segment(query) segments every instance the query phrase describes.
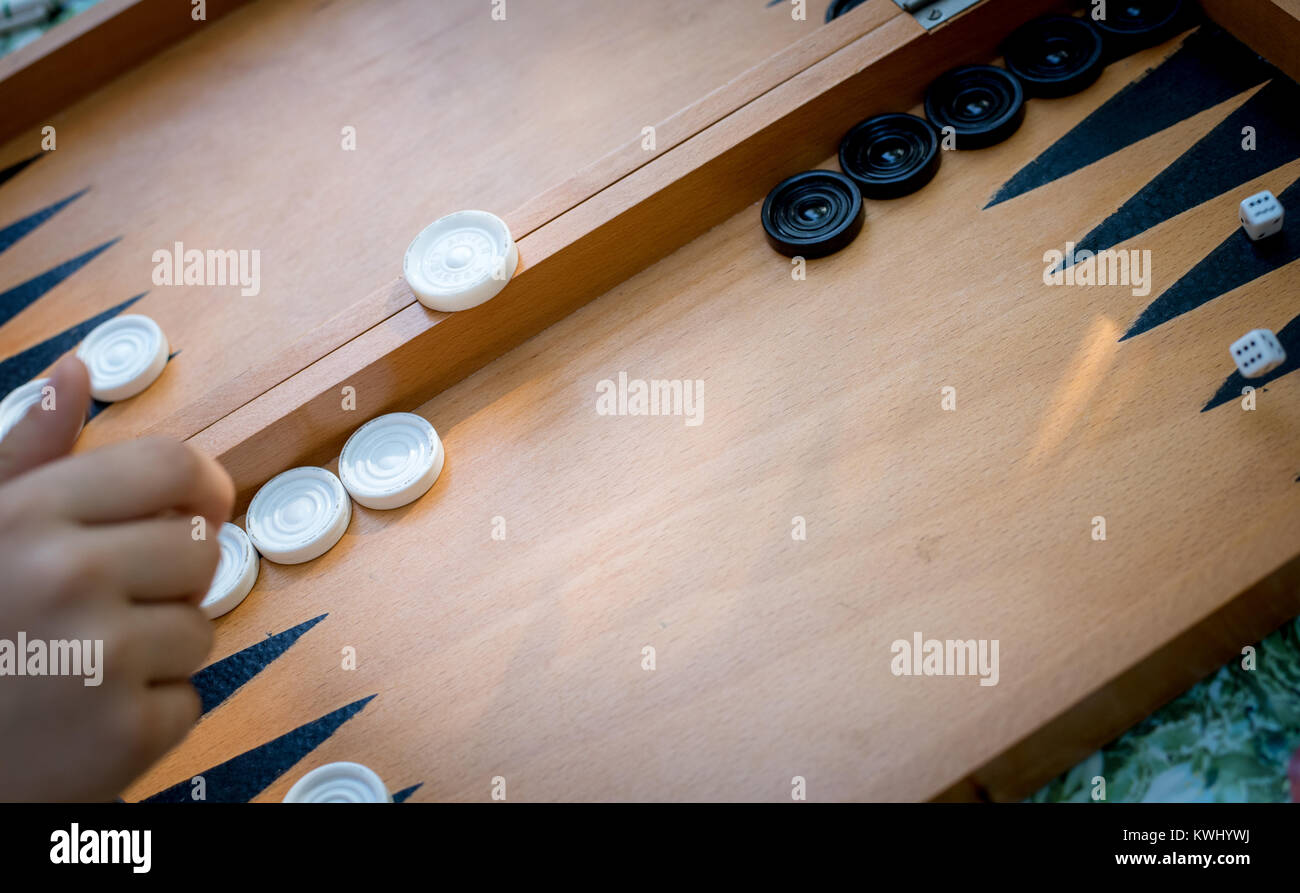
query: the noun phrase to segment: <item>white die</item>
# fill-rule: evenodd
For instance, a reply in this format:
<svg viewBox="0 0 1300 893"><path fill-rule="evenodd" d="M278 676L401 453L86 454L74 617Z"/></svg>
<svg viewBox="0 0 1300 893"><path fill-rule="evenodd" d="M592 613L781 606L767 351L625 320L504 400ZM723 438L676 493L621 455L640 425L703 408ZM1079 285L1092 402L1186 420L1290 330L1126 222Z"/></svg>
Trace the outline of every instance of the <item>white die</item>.
<svg viewBox="0 0 1300 893"><path fill-rule="evenodd" d="M1266 190L1250 197L1241 202L1239 218L1249 238L1255 241L1274 235L1282 230L1284 221L1284 208L1272 193Z"/></svg>
<svg viewBox="0 0 1300 893"><path fill-rule="evenodd" d="M1265 329L1256 329L1247 334L1233 344L1230 350L1240 372L1244 378L1258 378L1273 370L1286 361L1287 355L1272 331Z"/></svg>

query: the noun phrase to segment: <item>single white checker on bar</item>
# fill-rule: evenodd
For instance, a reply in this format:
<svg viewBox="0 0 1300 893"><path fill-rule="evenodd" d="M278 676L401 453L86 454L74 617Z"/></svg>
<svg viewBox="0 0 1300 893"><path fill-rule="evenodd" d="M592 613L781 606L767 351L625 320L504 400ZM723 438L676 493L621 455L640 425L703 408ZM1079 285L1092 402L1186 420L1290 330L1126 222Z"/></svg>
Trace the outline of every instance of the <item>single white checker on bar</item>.
<svg viewBox="0 0 1300 893"><path fill-rule="evenodd" d="M451 312L465 310L483 303L496 295L505 287L517 269L519 256L517 247L504 220L488 212L473 209L453 213L437 220L420 232L410 244L404 257L403 270L406 280L421 303L433 310Z"/></svg>

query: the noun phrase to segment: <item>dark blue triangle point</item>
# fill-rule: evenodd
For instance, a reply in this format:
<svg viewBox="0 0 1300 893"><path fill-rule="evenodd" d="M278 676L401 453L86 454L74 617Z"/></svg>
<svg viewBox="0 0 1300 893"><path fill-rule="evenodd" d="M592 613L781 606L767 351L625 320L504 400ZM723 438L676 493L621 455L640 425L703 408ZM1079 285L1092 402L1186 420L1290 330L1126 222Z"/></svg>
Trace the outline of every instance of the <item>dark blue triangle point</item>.
<svg viewBox="0 0 1300 893"><path fill-rule="evenodd" d="M92 249L0 294L0 325L4 324L83 267L100 254L116 243L119 239L114 239Z"/></svg>
<svg viewBox="0 0 1300 893"><path fill-rule="evenodd" d="M1184 154L1169 165L1147 185L1078 243L1074 252L1106 250L1180 214L1241 186L1300 157L1300 88L1294 82L1281 78L1271 81ZM1257 143L1254 150L1243 149L1243 132L1248 126L1255 130ZM1071 266L1069 255L1059 268Z"/></svg>
<svg viewBox="0 0 1300 893"><path fill-rule="evenodd" d="M192 681L200 697L202 714L206 714L226 700L245 684L268 667L270 663L285 653L306 632L323 620L328 614L322 614L280 633L271 635L267 638L208 666L193 675Z"/></svg>
<svg viewBox="0 0 1300 893"><path fill-rule="evenodd" d="M147 798L143 802L187 803L192 802L248 802L318 747L345 723L360 712L377 695L372 695L356 701L297 728L267 743L200 773L203 778L206 796L203 801L195 801L193 795L194 787L191 779L187 779Z"/></svg>
<svg viewBox="0 0 1300 893"><path fill-rule="evenodd" d="M2 185L33 163L43 157L44 153L40 153L10 165L0 170L0 185Z"/></svg>
<svg viewBox="0 0 1300 893"><path fill-rule="evenodd" d="M1300 258L1300 214L1289 214L1285 219L1283 233L1258 242L1252 242L1242 229L1238 228L1232 235L1146 308L1120 341L1132 338L1180 316ZM1284 207L1300 208L1300 180L1278 197Z"/></svg>
<svg viewBox="0 0 1300 893"><path fill-rule="evenodd" d="M395 803L400 803L404 802L420 788L423 783L418 783L391 795Z"/></svg>
<svg viewBox="0 0 1300 893"><path fill-rule="evenodd" d="M50 367L61 356L75 347L99 324L117 315L148 293L144 291L90 318L38 344L34 344L26 350L0 361L0 394L7 394L19 385L24 385L40 374L40 370Z"/></svg>
<svg viewBox="0 0 1300 893"><path fill-rule="evenodd" d="M89 189L86 188L5 227L0 228L0 253L4 252L19 240L86 193Z"/></svg>
<svg viewBox="0 0 1300 893"><path fill-rule="evenodd" d="M1192 33L1172 56L1112 97L1021 170L1002 186L986 207L991 207L1064 177L1238 95L1277 75L1276 71L1251 50L1217 27L1207 27Z"/></svg>
<svg viewBox="0 0 1300 893"><path fill-rule="evenodd" d="M1243 388L1249 386L1259 390L1269 383L1300 368L1300 315L1290 321L1282 330L1276 333L1279 341L1287 354L1286 362L1271 372L1258 378L1246 379L1238 372L1234 372L1223 384L1201 411L1205 412L1235 400L1241 397ZM1231 359L1226 344L1223 352L1225 359Z"/></svg>
<svg viewBox="0 0 1300 893"><path fill-rule="evenodd" d="M122 312L147 294L141 293L15 355L0 362L0 394L6 393L36 377L64 354L73 349L90 331L103 322Z"/></svg>

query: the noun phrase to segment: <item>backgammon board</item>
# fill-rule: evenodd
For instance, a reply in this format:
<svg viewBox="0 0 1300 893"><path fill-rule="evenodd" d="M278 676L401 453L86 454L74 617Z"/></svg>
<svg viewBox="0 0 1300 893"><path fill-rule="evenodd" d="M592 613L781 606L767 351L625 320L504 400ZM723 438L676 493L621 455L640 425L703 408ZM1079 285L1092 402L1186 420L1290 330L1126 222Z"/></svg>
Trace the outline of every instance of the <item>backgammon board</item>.
<svg viewBox="0 0 1300 893"><path fill-rule="evenodd" d="M866 0L827 22L823 4L730 0L303 3L213 4L209 21L192 22L187 4L106 2L0 62L0 96L21 97L0 154L0 391L36 378L101 322L127 312L156 319L171 346L166 370L144 394L93 409L78 450L154 433L185 440L220 460L236 481L240 516L262 484L292 466L337 467L347 436L383 412L416 412L435 426L446 464L426 496L391 511L355 507L343 538L321 558L290 566L263 559L251 594L217 624L212 663L195 677L205 713L191 735L123 796L184 801L200 775L212 800L279 800L306 770L344 759L372 767L398 800L519 800L788 800L794 787L814 801L1021 798L1300 610L1300 284L1296 224L1264 243L1242 233L1238 204L1265 189L1300 216L1300 9L1294 0L1207 0L1155 44L1113 53L1094 84L1064 98L1028 98L1021 126L996 146L942 151L933 181L906 197L865 200L862 232L829 257L791 260L766 240L759 209L776 183L804 169L839 170L838 143L856 122L890 111L924 116L926 87L956 65L1003 64L1003 40L1031 18L1089 11L1042 0L984 0L929 24L891 0ZM454 314L427 309L401 275L406 245L433 219L470 207L501 216L518 247L518 270L495 298ZM185 282L185 250L257 252L257 282ZM1242 379L1228 346L1253 329L1273 330L1291 358L1260 379ZM1135 259L1123 282L1098 281L1079 251L1117 251ZM123 28L139 64L118 72L99 44ZM985 661L950 673L953 641ZM651 412L634 395L659 388L673 399Z"/></svg>

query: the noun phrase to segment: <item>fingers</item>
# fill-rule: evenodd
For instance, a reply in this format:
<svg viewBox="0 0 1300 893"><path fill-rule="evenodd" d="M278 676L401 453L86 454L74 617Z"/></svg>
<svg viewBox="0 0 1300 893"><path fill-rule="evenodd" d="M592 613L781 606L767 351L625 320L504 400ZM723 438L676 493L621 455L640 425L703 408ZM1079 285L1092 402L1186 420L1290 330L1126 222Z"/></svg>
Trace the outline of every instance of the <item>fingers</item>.
<svg viewBox="0 0 1300 893"><path fill-rule="evenodd" d="M136 605L130 611L126 646L135 676L151 684L185 681L202 666L210 650L213 639L212 625L194 606L171 603Z"/></svg>
<svg viewBox="0 0 1300 893"><path fill-rule="evenodd" d="M122 766L123 786L132 779L140 776L157 760L182 741L200 715L200 702L194 687L188 682L169 682L148 687L123 713L122 722L126 729L126 765Z"/></svg>
<svg viewBox="0 0 1300 893"><path fill-rule="evenodd" d="M146 728L152 731L157 740L165 743L163 747L164 752L181 741L199 718L201 706L199 697L192 684L187 681L165 683L151 686L146 701L149 707L145 714Z"/></svg>
<svg viewBox="0 0 1300 893"><path fill-rule="evenodd" d="M87 554L89 562L117 584L132 600L141 601L187 598L197 603L208 590L220 559L217 525L205 525L204 539L194 539L195 524L191 518L159 518L82 528L77 546Z"/></svg>
<svg viewBox="0 0 1300 893"><path fill-rule="evenodd" d="M52 369L46 393L0 441L0 484L65 455L70 451L84 422L89 402L89 377L84 365L74 356L67 356Z"/></svg>
<svg viewBox="0 0 1300 893"><path fill-rule="evenodd" d="M63 517L87 523L100 523L140 519L173 510L187 516L202 516L214 525L230 519L235 489L229 476L218 463L189 446L163 438L148 438L103 448L92 453L67 458L34 471L19 482L23 487L48 488L45 492L55 494L56 512Z"/></svg>

